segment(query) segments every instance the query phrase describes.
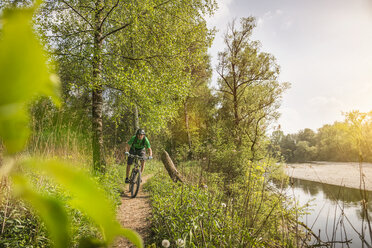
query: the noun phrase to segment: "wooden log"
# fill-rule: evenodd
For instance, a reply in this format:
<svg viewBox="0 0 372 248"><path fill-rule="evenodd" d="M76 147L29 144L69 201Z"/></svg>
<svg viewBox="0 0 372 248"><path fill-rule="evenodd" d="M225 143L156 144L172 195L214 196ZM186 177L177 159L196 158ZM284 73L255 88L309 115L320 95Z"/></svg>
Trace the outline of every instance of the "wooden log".
<svg viewBox="0 0 372 248"><path fill-rule="evenodd" d="M181 174L178 171L174 165L174 164L168 153L164 150L163 151L161 157L161 159L169 175L174 182L181 181L179 182L184 182L184 179L183 179Z"/></svg>

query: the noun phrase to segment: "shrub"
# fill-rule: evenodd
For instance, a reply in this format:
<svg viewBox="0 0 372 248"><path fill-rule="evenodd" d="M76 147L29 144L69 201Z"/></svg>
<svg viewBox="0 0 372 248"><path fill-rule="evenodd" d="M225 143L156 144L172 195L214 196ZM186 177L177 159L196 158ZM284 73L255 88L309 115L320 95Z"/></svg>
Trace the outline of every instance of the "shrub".
<svg viewBox="0 0 372 248"><path fill-rule="evenodd" d="M13 197L9 189L9 183L4 180L0 187L2 194L3 201L1 201L0 210L0 247L50 247L51 243L45 226L35 212L26 204L23 201ZM63 202L67 211L71 218L72 224L71 237L73 237L72 246L77 247L81 238L92 237L99 238L99 233L97 228L93 222L85 215L77 209L73 208L67 203L70 196L65 193L59 186L39 174L27 172L28 177L30 178L35 188L47 194L55 197ZM109 166L105 175L96 176L95 180L99 181L99 185L105 190L107 196L115 205L111 206L114 208L121 203L119 190L122 176L119 166Z"/></svg>
<svg viewBox="0 0 372 248"><path fill-rule="evenodd" d="M216 174L204 174L204 180L208 186L194 186L197 184L176 184L171 181L164 171L155 176L145 185L145 189L150 191L153 210L152 224L153 242L160 246L163 239L171 241L171 246L176 247L177 240L182 239L186 247L289 247L295 244L295 237L292 228L296 209L290 204L284 195L269 189L270 188L265 175L265 163L252 163L247 166L249 168L244 176L226 185ZM196 171L185 169L184 173Z"/></svg>

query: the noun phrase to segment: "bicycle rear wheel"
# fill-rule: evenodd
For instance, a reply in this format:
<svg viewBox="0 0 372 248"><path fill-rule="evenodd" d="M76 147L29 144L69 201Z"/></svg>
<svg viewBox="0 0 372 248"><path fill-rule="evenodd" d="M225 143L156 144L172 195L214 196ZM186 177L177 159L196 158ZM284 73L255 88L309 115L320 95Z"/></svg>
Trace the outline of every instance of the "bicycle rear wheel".
<svg viewBox="0 0 372 248"><path fill-rule="evenodd" d="M141 171L139 170L135 172L134 172L131 182L130 186L131 198L137 197L136 196L139 190L141 181Z"/></svg>

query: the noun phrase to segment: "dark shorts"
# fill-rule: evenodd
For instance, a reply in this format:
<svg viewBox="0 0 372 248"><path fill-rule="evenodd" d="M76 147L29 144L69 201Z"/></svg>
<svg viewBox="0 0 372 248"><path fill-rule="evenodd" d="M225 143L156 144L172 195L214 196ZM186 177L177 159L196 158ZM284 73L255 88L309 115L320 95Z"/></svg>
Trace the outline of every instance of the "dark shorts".
<svg viewBox="0 0 372 248"><path fill-rule="evenodd" d="M142 156L140 157L145 157L146 153L145 148L143 149L130 149L129 153L135 155ZM132 165L134 161L134 158L130 157L128 157L127 165Z"/></svg>

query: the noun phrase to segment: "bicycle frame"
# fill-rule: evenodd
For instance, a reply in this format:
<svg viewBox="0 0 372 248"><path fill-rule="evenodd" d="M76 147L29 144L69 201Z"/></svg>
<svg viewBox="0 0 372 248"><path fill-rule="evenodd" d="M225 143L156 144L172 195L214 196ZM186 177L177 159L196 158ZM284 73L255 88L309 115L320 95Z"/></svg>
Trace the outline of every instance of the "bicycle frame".
<svg viewBox="0 0 372 248"><path fill-rule="evenodd" d="M141 181L141 170L139 161L147 160L149 158L145 158L137 155L130 154L127 156L134 158L134 166L131 172L129 180L129 191L131 192L131 196L132 198L136 197L137 194L139 190ZM136 188L135 186L136 184Z"/></svg>
<svg viewBox="0 0 372 248"><path fill-rule="evenodd" d="M134 167L132 170L136 169L137 171L139 166L140 168L141 164L138 162L148 160L148 158L145 158L137 155L129 154L128 157L130 157L134 158L134 163L133 161Z"/></svg>

